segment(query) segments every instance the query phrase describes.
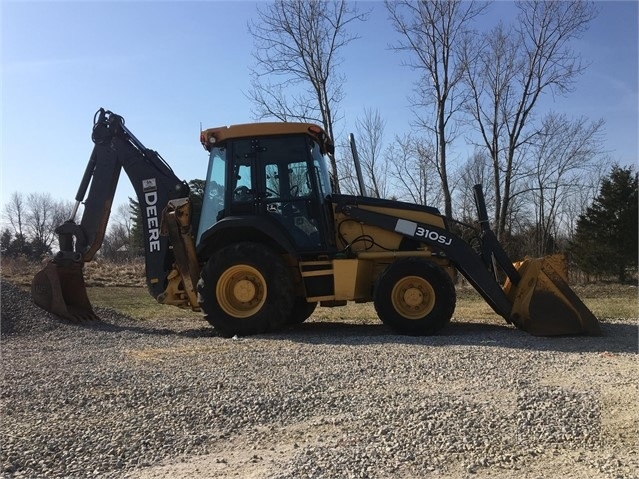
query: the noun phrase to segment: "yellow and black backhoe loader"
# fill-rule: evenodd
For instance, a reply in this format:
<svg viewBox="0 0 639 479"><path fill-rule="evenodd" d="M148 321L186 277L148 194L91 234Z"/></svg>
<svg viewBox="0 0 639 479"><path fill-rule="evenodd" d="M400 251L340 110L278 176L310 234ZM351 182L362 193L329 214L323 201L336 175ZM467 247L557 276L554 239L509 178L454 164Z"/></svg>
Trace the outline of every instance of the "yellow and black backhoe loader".
<svg viewBox="0 0 639 479"><path fill-rule="evenodd" d="M483 195L479 185L474 190L480 226L477 232L479 248L475 248L451 231L446 220L436 208L395 201L332 193L325 155L334 152L332 141L319 126L299 123L256 123L202 130L200 140L210 156L199 222L191 222L190 190L157 153L144 147L125 126L122 117L100 108L95 116L92 138L95 145L76 197L76 204L85 203L81 221L76 224L77 205L72 218L57 229L60 250L32 282L32 297L41 308L71 320L96 319L83 282L83 264L92 260L102 243L116 186L122 167L132 182L140 204L144 234L148 291L161 303L199 310L221 335L246 335L272 331L306 320L317 306L340 306L348 301L373 302L380 320L398 333L414 335L435 334L451 320L457 296L452 278L458 270L498 314L517 327L537 335L598 334L599 322L568 286L560 258L526 259L513 265L489 227ZM500 275L506 278L502 287L497 279Z"/></svg>

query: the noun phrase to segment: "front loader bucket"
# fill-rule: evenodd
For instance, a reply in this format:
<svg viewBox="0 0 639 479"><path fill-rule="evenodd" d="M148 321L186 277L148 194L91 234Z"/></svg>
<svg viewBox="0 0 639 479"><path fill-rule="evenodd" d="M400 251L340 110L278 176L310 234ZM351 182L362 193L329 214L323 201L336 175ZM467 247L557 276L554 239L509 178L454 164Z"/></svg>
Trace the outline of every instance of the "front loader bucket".
<svg viewBox="0 0 639 479"><path fill-rule="evenodd" d="M31 286L31 293L35 304L49 312L74 322L90 321L99 319L93 310L87 294L83 276L82 263L75 263L59 264L52 261L34 276Z"/></svg>
<svg viewBox="0 0 639 479"><path fill-rule="evenodd" d="M587 334L596 335L601 333L598 320L569 286L567 282L567 269L564 255L554 255L539 259L529 258L514 264L522 279L515 286L507 279L503 288L512 303L511 321L519 328L537 336L550 336Z"/></svg>

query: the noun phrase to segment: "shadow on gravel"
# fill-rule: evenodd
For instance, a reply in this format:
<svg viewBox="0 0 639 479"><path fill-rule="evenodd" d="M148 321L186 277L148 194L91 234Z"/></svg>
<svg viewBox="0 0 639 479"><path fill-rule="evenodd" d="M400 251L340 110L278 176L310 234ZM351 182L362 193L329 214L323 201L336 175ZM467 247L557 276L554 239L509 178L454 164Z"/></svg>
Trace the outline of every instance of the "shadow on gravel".
<svg viewBox="0 0 639 479"><path fill-rule="evenodd" d="M93 321L89 321L81 323L75 323L58 318L51 321L57 321L60 326L68 328L77 328L90 331L109 333L130 333L148 336L176 336L192 338L215 337L221 336L212 328L207 326L192 328L185 327L181 328L179 322L175 323L176 328L159 326L150 321L143 323L139 321L131 320L131 322L110 322L107 320Z"/></svg>
<svg viewBox="0 0 639 479"><path fill-rule="evenodd" d="M452 322L436 336L406 336L396 334L383 324L359 324L321 321L311 321L294 326L282 332L259 335L252 337L261 340L286 340L310 344L351 345L372 345L395 344L418 345L437 347L457 345L499 347L537 351L631 353L638 354L639 342L639 328L637 324L601 322L602 336L536 337L506 324L502 325L470 322ZM130 333L148 336L173 336L197 339L202 338L220 338L223 342L232 339L222 339L215 330L207 325L193 328L193 323L183 324L177 322L167 327L150 321L146 323L129 319L111 322L107 320L88 322L81 324L62 322L65 326L109 334Z"/></svg>
<svg viewBox="0 0 639 479"><path fill-rule="evenodd" d="M621 323L601 323L602 336L594 336L536 337L507 325L502 325L466 322L453 322L436 336L417 337L398 335L382 324L351 324L327 322L308 322L292 328L283 334L272 334L261 338L285 339L303 343L340 345L359 344L399 344L433 346L463 345L500 347L540 351L581 352L638 353L639 341L639 328L637 324Z"/></svg>

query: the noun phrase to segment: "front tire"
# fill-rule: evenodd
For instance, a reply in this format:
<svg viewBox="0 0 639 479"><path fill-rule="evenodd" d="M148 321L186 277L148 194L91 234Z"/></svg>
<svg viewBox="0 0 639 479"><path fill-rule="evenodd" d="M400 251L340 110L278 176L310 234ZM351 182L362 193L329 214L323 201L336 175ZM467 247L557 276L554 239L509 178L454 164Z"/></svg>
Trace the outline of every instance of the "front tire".
<svg viewBox="0 0 639 479"><path fill-rule="evenodd" d="M242 242L225 247L211 257L203 269L198 286L198 301L207 321L224 336L259 334L282 329L293 308L293 285L288 269L280 257L267 247L258 243Z"/></svg>
<svg viewBox="0 0 639 479"><path fill-rule="evenodd" d="M456 297L454 286L450 277L445 270L434 263L419 259L405 259L391 264L380 276L377 283L374 296L374 303L376 311L382 322L398 333L410 335L431 335L436 333L449 323L455 309Z"/></svg>

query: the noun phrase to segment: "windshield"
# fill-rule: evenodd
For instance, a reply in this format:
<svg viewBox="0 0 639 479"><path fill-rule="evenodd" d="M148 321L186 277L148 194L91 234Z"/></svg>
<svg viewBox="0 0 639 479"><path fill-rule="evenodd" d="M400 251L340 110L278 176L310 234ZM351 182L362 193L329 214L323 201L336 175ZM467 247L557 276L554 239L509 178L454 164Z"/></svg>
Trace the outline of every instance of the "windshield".
<svg viewBox="0 0 639 479"><path fill-rule="evenodd" d="M202 234L218 221L218 216L222 214L225 208L225 189L227 162L226 159L226 149L223 147L216 147L211 150L206 181L204 191L202 210L198 230L196 242L199 244Z"/></svg>
<svg viewBox="0 0 639 479"><path fill-rule="evenodd" d="M324 198L332 193L332 190L327 166L328 162L328 158L321 153L318 143L313 142L313 146L311 152L316 173L318 178L317 179L320 189L321 197Z"/></svg>

